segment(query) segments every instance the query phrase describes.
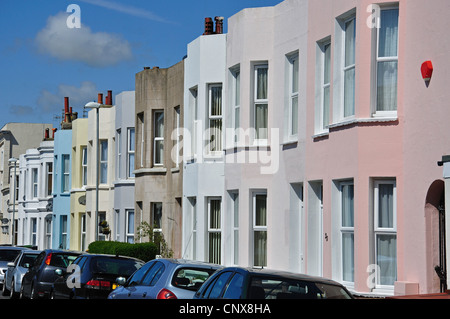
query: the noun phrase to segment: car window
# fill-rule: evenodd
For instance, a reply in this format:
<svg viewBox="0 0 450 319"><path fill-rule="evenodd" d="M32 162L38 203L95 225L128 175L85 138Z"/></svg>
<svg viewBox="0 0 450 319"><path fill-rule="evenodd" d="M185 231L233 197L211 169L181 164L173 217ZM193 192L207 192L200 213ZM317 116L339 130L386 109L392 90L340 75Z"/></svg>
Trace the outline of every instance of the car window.
<svg viewBox="0 0 450 319"><path fill-rule="evenodd" d="M77 255L68 254L60 253L53 253L51 257L50 264L50 266L61 267L66 268L71 264L72 264L74 260L79 256Z"/></svg>
<svg viewBox="0 0 450 319"><path fill-rule="evenodd" d="M165 268L164 264L160 262L156 262L155 264L147 273L140 284L142 285L149 286L154 286L158 280L161 276L165 269Z"/></svg>
<svg viewBox="0 0 450 319"><path fill-rule="evenodd" d="M24 267L25 267L26 264L30 265L34 265L33 264L36 259L38 255L36 254L23 254L23 255L19 264L19 266Z"/></svg>
<svg viewBox="0 0 450 319"><path fill-rule="evenodd" d="M252 278L249 289L249 299L316 299L347 298L351 298L346 294L345 290L340 287L326 284L316 283L311 281L307 281L278 278L266 278L257 276Z"/></svg>
<svg viewBox="0 0 450 319"><path fill-rule="evenodd" d="M211 274L215 272L215 269L193 268L184 267L177 269L172 278L172 285L176 287L188 290L197 291L204 282L208 279Z"/></svg>
<svg viewBox="0 0 450 319"><path fill-rule="evenodd" d="M216 299L220 297L221 293L228 281L228 280L232 274L232 272L223 272L223 273L219 275L219 276L213 285L208 296L205 297L211 299Z"/></svg>
<svg viewBox="0 0 450 319"><path fill-rule="evenodd" d="M14 261L15 257L16 259L17 257L21 251L22 250L12 249L4 249L0 250L0 261L5 261L9 262Z"/></svg>
<svg viewBox="0 0 450 319"><path fill-rule="evenodd" d="M223 298L228 299L240 299L241 297L242 288L243 284L244 276L238 273L235 273L233 277L227 287L225 292L223 296Z"/></svg>
<svg viewBox="0 0 450 319"><path fill-rule="evenodd" d="M121 258L117 258L105 256L101 256L92 258L90 264L92 272L96 273L116 275L117 276L123 276L128 277L141 267L142 263L132 259Z"/></svg>
<svg viewBox="0 0 450 319"><path fill-rule="evenodd" d="M155 265L156 261L152 261L145 264L130 277L128 281L127 286L132 286L140 284L145 275L148 271L153 266Z"/></svg>

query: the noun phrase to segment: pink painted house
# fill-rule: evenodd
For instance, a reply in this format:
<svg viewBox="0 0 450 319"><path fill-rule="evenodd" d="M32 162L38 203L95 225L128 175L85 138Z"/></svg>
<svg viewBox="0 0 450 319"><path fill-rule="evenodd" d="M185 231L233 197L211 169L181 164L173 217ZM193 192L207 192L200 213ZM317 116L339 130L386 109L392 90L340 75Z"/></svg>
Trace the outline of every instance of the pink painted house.
<svg viewBox="0 0 450 319"><path fill-rule="evenodd" d="M450 97L450 92L446 87L450 70L450 41L446 33L450 26L450 22L446 17L450 11L450 3L444 0L430 1L393 1L314 0L308 4L308 62L305 70L310 80L307 85L305 188L307 223L307 272L319 274L342 281L356 292L389 295L435 292L440 290L440 281L434 267L440 265L438 211L444 188L431 185L442 185L442 170L436 162L449 151L450 109L446 102ZM435 69L429 84L425 83L421 73L421 64L430 59Z"/></svg>
<svg viewBox="0 0 450 319"><path fill-rule="evenodd" d="M439 212L444 192L442 170L436 163L446 154L450 154L450 115L448 82L450 73L450 39L447 34L450 27L450 2L446 0L421 1L315 0L287 0L274 7L246 9L229 18L227 40L227 62L228 79L224 85L228 99L225 117L226 128L263 129L247 136L245 142L238 139L227 140L226 146L223 234L224 263L283 269L328 277L343 283L357 294L385 296L437 292L445 288L445 276L441 281L434 268L441 265L439 238ZM229 161L240 154L257 157L268 149L277 160L277 169L268 175L261 172L262 163ZM421 64L430 60L435 71L427 84L422 77ZM271 128L279 129L276 135Z"/></svg>

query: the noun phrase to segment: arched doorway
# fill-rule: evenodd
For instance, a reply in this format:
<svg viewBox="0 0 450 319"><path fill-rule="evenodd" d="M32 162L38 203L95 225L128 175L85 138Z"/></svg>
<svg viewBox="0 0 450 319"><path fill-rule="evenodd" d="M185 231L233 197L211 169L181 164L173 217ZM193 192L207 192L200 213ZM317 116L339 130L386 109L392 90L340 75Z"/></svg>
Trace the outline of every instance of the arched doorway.
<svg viewBox="0 0 450 319"><path fill-rule="evenodd" d="M446 268L446 258L445 235L445 191L444 193L445 184L443 180L435 180L428 189L425 206L425 214L429 221L430 227L429 248L431 245L431 250L432 254L431 259L432 265L438 278L440 292L444 292L447 288L446 279L447 279Z"/></svg>

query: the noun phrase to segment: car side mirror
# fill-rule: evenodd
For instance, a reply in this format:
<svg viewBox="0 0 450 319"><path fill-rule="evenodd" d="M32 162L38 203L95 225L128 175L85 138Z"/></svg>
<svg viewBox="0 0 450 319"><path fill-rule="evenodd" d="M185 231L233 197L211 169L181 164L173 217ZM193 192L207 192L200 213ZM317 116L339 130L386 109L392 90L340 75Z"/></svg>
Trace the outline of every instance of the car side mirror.
<svg viewBox="0 0 450 319"><path fill-rule="evenodd" d="M62 276L63 274L63 273L62 269L59 269L59 268L55 270L55 274L59 276Z"/></svg>
<svg viewBox="0 0 450 319"><path fill-rule="evenodd" d="M15 266L14 262L8 262L7 265L7 267L14 267Z"/></svg>
<svg viewBox="0 0 450 319"><path fill-rule="evenodd" d="M126 282L126 278L122 277L118 277L117 279L116 277L116 281L118 285L123 286Z"/></svg>
<svg viewBox="0 0 450 319"><path fill-rule="evenodd" d="M29 269L31 266L29 263L25 263L24 265L24 269L25 268Z"/></svg>

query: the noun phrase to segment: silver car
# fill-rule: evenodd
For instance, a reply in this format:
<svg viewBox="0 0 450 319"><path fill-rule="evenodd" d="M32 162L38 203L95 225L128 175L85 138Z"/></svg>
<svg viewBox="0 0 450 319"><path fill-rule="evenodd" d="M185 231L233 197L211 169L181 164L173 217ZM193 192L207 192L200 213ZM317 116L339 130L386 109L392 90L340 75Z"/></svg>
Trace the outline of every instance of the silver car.
<svg viewBox="0 0 450 319"><path fill-rule="evenodd" d="M7 271L7 264L10 262L14 261L21 251L25 250L29 250L30 251L32 249L22 247L8 246L0 246L0 285L3 285L6 271Z"/></svg>
<svg viewBox="0 0 450 319"><path fill-rule="evenodd" d="M22 250L14 261L7 263L7 269L3 285L2 295L5 296L9 294L10 298L14 298L18 296L21 286L22 279L24 275L32 265L33 265L34 261L41 251L26 249L28 250Z"/></svg>
<svg viewBox="0 0 450 319"><path fill-rule="evenodd" d="M192 299L195 293L207 278L217 270L224 267L216 264L178 259L162 259L155 259L148 262L133 274L127 281L123 280L118 280L120 286L109 294L108 299Z"/></svg>

